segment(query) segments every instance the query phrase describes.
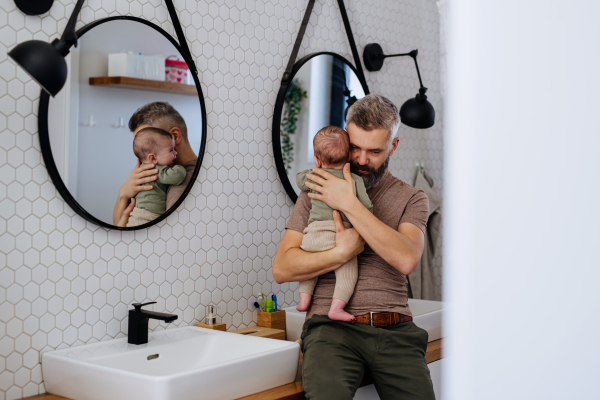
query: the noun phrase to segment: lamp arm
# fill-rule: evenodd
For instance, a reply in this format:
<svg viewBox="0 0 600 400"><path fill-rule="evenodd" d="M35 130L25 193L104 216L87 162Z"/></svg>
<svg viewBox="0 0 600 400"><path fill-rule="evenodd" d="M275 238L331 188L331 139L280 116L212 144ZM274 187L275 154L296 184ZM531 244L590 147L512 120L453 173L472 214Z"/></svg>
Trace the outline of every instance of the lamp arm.
<svg viewBox="0 0 600 400"><path fill-rule="evenodd" d="M395 54L389 55L382 54L381 57L377 57L380 58L384 59L390 57L406 56L410 56L412 52L410 52L408 53Z"/></svg>
<svg viewBox="0 0 600 400"><path fill-rule="evenodd" d="M405 53L396 54L388 55L382 54L378 57L376 58L383 59L391 57L408 56L412 57L413 58L417 72L420 84L420 88L425 90L426 92L427 88L424 88L417 61L418 50L412 50L411 52Z"/></svg>
<svg viewBox="0 0 600 400"><path fill-rule="evenodd" d="M413 55L410 56L413 58L417 72L420 84L420 88L423 93L428 89L426 88L425 88L422 82L422 81L418 65L416 55L415 53L413 57Z"/></svg>
<svg viewBox="0 0 600 400"><path fill-rule="evenodd" d="M77 18L81 10L84 0L78 0L60 39L61 42L67 43L70 47L77 44L77 37L75 33L75 27L77 20Z"/></svg>

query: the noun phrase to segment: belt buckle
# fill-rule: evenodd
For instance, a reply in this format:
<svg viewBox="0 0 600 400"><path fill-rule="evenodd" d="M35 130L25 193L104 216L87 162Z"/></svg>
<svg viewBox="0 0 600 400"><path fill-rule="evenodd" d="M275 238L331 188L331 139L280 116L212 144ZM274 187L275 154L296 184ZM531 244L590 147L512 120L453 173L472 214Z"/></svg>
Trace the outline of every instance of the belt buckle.
<svg viewBox="0 0 600 400"><path fill-rule="evenodd" d="M373 324L373 315L376 314L382 314L387 312L369 312L370 324L370 326L376 326L374 325Z"/></svg>

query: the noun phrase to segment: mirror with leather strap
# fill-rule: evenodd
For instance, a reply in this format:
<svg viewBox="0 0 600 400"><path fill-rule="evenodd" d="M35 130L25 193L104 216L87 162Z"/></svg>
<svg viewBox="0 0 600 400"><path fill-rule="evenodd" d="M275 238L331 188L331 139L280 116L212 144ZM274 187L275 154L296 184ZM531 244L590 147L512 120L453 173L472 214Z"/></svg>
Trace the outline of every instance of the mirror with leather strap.
<svg viewBox="0 0 600 400"><path fill-rule="evenodd" d="M71 48L67 57L68 75L64 86L53 98L43 89L41 94L38 121L42 154L51 178L60 194L73 210L87 220L103 227L126 230L146 228L164 219L181 205L196 180L203 157L206 140L206 111L198 75L186 45L182 48L176 40L157 25L136 17L118 16L95 21L76 31L78 48ZM155 164L156 180L144 185L152 185L152 190L122 196L123 188L130 183L137 165ZM129 217L121 218L131 199L135 197L135 206Z"/></svg>
<svg viewBox="0 0 600 400"><path fill-rule="evenodd" d="M331 125L345 128L345 119L348 108L355 102L369 93L343 0L338 0L339 6L355 64L338 54L330 52L319 52L306 56L295 62L315 1L310 0L307 7L290 59L288 63L276 101L273 118L272 134L275 162L281 182L291 199L295 202L300 191L295 182L296 173L314 167L312 142L315 135L321 128Z"/></svg>

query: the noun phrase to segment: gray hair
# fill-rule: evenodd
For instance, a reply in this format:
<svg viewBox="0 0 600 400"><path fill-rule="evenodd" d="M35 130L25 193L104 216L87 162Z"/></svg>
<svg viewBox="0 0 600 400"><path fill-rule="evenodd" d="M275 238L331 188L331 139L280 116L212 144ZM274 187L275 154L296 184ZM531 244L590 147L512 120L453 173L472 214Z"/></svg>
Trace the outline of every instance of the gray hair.
<svg viewBox="0 0 600 400"><path fill-rule="evenodd" d="M348 109L348 113L346 118L347 124L353 123L363 130L369 131L383 128L388 130L390 140L396 136L400 123L399 111L392 101L383 96L376 94L369 94L356 102Z"/></svg>
<svg viewBox="0 0 600 400"><path fill-rule="evenodd" d="M140 125L148 125L156 127L158 124L165 128L168 124L168 129L175 127L179 128L186 143L189 143L187 135L187 127L184 119L175 108L166 102L152 102L140 107L131 117L129 121L129 128L133 133Z"/></svg>

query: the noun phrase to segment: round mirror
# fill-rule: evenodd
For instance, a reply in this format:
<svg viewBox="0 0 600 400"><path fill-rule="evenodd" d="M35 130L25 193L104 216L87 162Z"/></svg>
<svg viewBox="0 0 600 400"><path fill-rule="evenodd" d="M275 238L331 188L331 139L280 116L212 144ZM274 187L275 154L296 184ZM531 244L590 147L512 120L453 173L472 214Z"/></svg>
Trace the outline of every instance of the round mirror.
<svg viewBox="0 0 600 400"><path fill-rule="evenodd" d="M348 60L334 53L317 53L305 57L297 62L293 68L289 85L281 88L276 101L273 122L273 141L275 161L281 181L290 197L295 202L300 191L296 184L295 176L298 172L315 167L314 161L313 138L321 128L332 125L345 128L345 118L349 105L368 94L368 90L362 85L354 67Z"/></svg>
<svg viewBox="0 0 600 400"><path fill-rule="evenodd" d="M52 179L65 201L79 214L86 219L102 226L121 229L135 229L147 227L165 218L182 203L196 179L200 167L205 145L206 120L204 102L198 78L189 68L177 42L163 30L150 22L132 17L113 17L97 21L78 30L78 46L73 48L67 58L69 74L65 87L52 99L42 91L40 102L39 125L43 156ZM117 210L120 189L136 166L138 159L141 164L154 163L159 172L151 190L135 194L136 204L125 228L117 226L112 213ZM144 129L143 136L136 133L146 127L158 129ZM134 132L138 142L134 146Z"/></svg>

